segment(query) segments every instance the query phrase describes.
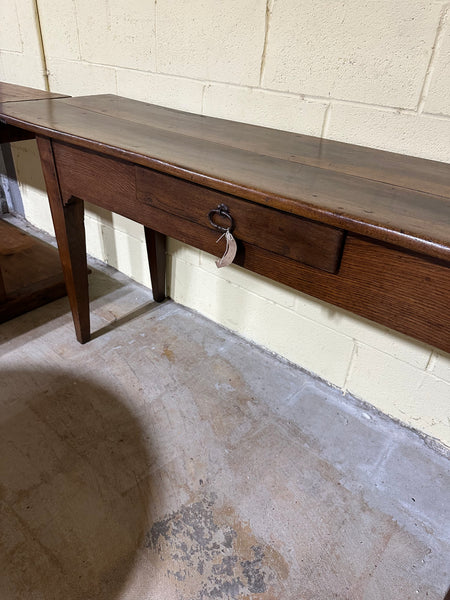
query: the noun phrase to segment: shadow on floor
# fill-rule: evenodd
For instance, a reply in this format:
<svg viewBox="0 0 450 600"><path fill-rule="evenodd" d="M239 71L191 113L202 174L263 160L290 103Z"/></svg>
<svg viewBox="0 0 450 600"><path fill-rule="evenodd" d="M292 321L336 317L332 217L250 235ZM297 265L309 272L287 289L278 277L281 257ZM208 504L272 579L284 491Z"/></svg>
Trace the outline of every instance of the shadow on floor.
<svg viewBox="0 0 450 600"><path fill-rule="evenodd" d="M64 297L13 319L0 324L0 345L15 340L15 345L20 344L20 336L47 326L51 327L57 319L70 314L69 298ZM97 307L101 307L103 303L112 302L116 303L129 292L126 282L122 282L116 272L111 273L93 269L89 279L89 293L91 308L96 303ZM148 302L144 307L137 308L140 314L149 306ZM124 315L124 319L131 320L134 310L129 315ZM36 335L42 335L41 330Z"/></svg>
<svg viewBox="0 0 450 600"><path fill-rule="evenodd" d="M115 319L106 325L96 330L91 332L91 340L98 338L113 330L126 324L142 315L147 314L158 309L162 306L162 302L158 303L151 301L120 317ZM167 300L163 301L166 302Z"/></svg>
<svg viewBox="0 0 450 600"><path fill-rule="evenodd" d="M138 551L149 528L148 516L150 489L149 471L156 458L151 443L144 434L137 418L118 395L84 378L75 378L71 373L28 370L0 371L0 517L1 525L0 548L0 598L4 600L21 600L28 598L51 600L116 599L133 571Z"/></svg>

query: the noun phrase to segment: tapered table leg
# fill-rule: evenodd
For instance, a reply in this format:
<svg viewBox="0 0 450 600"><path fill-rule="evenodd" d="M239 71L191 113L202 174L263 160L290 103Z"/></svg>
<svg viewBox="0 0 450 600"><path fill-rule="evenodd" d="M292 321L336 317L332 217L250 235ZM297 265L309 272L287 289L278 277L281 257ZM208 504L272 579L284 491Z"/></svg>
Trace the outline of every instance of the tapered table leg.
<svg viewBox="0 0 450 600"><path fill-rule="evenodd" d="M148 258L149 262L153 297L156 302L162 302L166 296L165 279L166 257L165 249L166 245L166 236L147 227L144 227Z"/></svg>
<svg viewBox="0 0 450 600"><path fill-rule="evenodd" d="M82 201L78 199L72 199L64 204L61 194L54 159L52 144L51 140L37 135L37 141L51 210L56 237L75 328L77 340L82 344L90 340L90 326L87 261L84 222L84 206Z"/></svg>

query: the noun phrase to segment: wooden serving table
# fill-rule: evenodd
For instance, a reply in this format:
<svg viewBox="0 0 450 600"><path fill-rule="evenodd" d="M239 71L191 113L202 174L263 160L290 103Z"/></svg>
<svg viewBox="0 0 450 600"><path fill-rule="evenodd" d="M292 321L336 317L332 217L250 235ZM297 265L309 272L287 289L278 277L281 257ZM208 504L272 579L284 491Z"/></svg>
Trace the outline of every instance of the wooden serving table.
<svg viewBox="0 0 450 600"><path fill-rule="evenodd" d="M56 250L51 246L24 232L4 220L0 219L0 323L65 295L65 287L63 275ZM0 106L4 106L8 103L28 101L47 98L61 98L65 96L27 87L4 83L0 82ZM0 144L34 138L34 132L6 124L0 124Z"/></svg>
<svg viewBox="0 0 450 600"><path fill-rule="evenodd" d="M155 300L160 301L165 297L165 235L170 236L216 255L223 254L215 225L231 226L239 247L235 264L450 352L450 165L326 140L181 112L110 95L3 104L0 116L4 123L36 134L78 340L85 343L90 336L86 258L83 218L83 199L144 224Z"/></svg>

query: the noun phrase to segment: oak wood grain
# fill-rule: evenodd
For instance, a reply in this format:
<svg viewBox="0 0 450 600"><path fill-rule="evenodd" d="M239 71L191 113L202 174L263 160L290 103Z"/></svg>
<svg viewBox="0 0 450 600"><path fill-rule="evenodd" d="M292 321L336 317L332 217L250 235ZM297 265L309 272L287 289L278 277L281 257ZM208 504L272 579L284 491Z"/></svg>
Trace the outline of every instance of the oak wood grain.
<svg viewBox="0 0 450 600"><path fill-rule="evenodd" d="M364 149L359 163L357 147L334 146L324 154L324 142L314 144L310 138L289 133L257 128L256 140L250 144L248 130L235 123L233 128L218 127L216 119L194 116L172 110L173 124L166 125L168 110L125 99L113 102L108 95L75 99L41 100L30 103L13 103L2 105L2 118L9 122L85 148L123 159L261 204L325 223L438 258L450 260L450 220L449 165L408 157L393 159L389 153ZM395 167L385 169L392 159Z"/></svg>
<svg viewBox="0 0 450 600"><path fill-rule="evenodd" d="M217 234L205 221L206 213L225 197L236 219L237 264L449 352L450 348L449 312L450 284L450 165L293 134L202 117L111 96L7 103L0 107L0 116L6 123L40 135L39 145L71 301L79 341L90 338L82 208L83 199L143 223L156 299L163 299L165 291L165 234L220 256L223 249L216 245ZM347 231L340 265L336 262L332 270L326 261L333 253L327 245L343 238ZM321 265L319 245L327 258ZM305 264L319 255L319 263Z"/></svg>
<svg viewBox="0 0 450 600"><path fill-rule="evenodd" d="M0 322L3 322L65 295L65 285L57 250L51 246L22 231L5 220L0 219Z"/></svg>
<svg viewBox="0 0 450 600"><path fill-rule="evenodd" d="M0 105L6 103L26 101L28 102L41 99L47 99L66 98L69 96L61 94L54 93L25 86L0 82ZM7 143L35 138L34 133L28 130L5 124L0 120L0 143ZM0 112L1 115L1 107Z"/></svg>
<svg viewBox="0 0 450 600"><path fill-rule="evenodd" d="M247 242L304 263L333 273L338 270L345 235L342 230L243 200L239 198L148 169L137 167L136 175L137 199L141 206L148 204L172 214L176 214L188 220L208 227L209 223L208 214L210 210L215 209L221 204L225 204L233 221L233 235L239 240ZM212 228L216 237L222 235ZM226 227L230 224L226 221L221 224Z"/></svg>
<svg viewBox="0 0 450 600"><path fill-rule="evenodd" d="M278 272L278 280L296 289L367 318L450 353L450 279L447 265L395 247L379 243L360 236L348 235L338 277L297 264L288 265L289 259L281 260L274 254L263 257L252 248L246 249L246 268L270 277L274 272Z"/></svg>
<svg viewBox="0 0 450 600"><path fill-rule="evenodd" d="M446 351L450 351L450 324L444 315L449 314L450 286L449 270L445 264L362 238L348 236L338 276L332 275L304 265L288 257L240 240L236 264L363 316L434 345ZM217 233L206 225L187 219L182 212L164 210L150 203L135 202L136 190L128 164L107 158L83 153L55 144L55 153L59 170L62 174L61 183L66 201L74 196L86 194L92 202L98 196L97 203L145 224L147 237L151 228L220 257L224 247L216 244ZM163 298L161 278L164 272L163 267L153 266L152 271L155 282L160 277L160 283L153 283L157 297ZM104 196L100 195L93 176L108 183ZM119 179L128 183L117 190L114 173L120 173ZM71 164L76 166L75 177L64 174ZM187 199L181 196L180 205ZM86 176L80 180L82 172Z"/></svg>
<svg viewBox="0 0 450 600"><path fill-rule="evenodd" d="M330 272L337 272L344 239L344 231L332 227L256 204L145 168L136 168L136 184L133 168L129 163L59 143L54 143L54 151L63 201L67 202L74 196L108 207L122 215L135 220L142 220L146 213L146 205L151 205L209 227L208 213L222 203L227 203L235 225L233 232L238 239L263 247ZM220 234L211 227L216 240Z"/></svg>
<svg viewBox="0 0 450 600"><path fill-rule="evenodd" d="M139 220L140 207L136 205L136 183L134 166L130 163L55 142L53 142L53 150L62 200L64 204L68 203L72 197L76 197L111 210L135 220ZM130 203L135 207L130 209Z"/></svg>
<svg viewBox="0 0 450 600"><path fill-rule="evenodd" d="M55 250L18 230L11 225L0 221L0 322L10 319L60 297L65 295L65 286L58 258L55 262ZM65 96L44 91L33 88L0 82L0 104L22 101L31 101L44 98L60 98ZM0 119L0 144L32 139L35 137L34 132L7 124ZM27 244L28 248L19 248L18 243Z"/></svg>
<svg viewBox="0 0 450 600"><path fill-rule="evenodd" d="M264 248L255 243L248 226L243 240L239 238L237 226L238 250L236 264L321 299L448 351L450 346L450 332L448 320L443 316L449 313L450 281L448 263L362 237L348 235L338 274L334 275L311 267L295 259L290 248L269 244ZM209 227L206 215L212 199L213 204L225 198L233 208L232 202L253 204L165 174L135 166L129 162L54 141L54 154L63 204L81 198L140 222L145 226L155 299L164 299L164 235L170 236L218 256L223 253L223 245L216 244L217 232ZM276 228L277 218L285 214L275 210L272 220ZM159 251L157 250L155 232L161 234ZM259 206L260 211L274 210ZM281 229L277 237L284 238ZM289 219L298 219L289 213Z"/></svg>
<svg viewBox="0 0 450 600"><path fill-rule="evenodd" d="M5 296L4 301L0 303L0 324L16 317L62 297L66 295L66 290L64 281L61 275L54 275L36 282L33 282L22 288L13 291Z"/></svg>
<svg viewBox="0 0 450 600"><path fill-rule="evenodd" d="M264 127L200 115L149 104L110 94L98 96L88 96L70 99L69 103L82 109L112 116L116 118L139 123L184 135L230 146L261 154L333 171L359 176L367 179L401 186L435 195L450 196L450 182L448 166L444 162L433 161L322 138L276 130Z"/></svg>
<svg viewBox="0 0 450 600"><path fill-rule="evenodd" d="M88 276L84 222L84 213L83 202L80 198L63 205L59 187L58 177L56 173L51 139L37 136L37 141L57 240L67 291L72 312L77 339L81 343L87 342L90 338L90 327L88 281Z"/></svg>
<svg viewBox="0 0 450 600"><path fill-rule="evenodd" d="M0 103L36 100L50 98L59 98L68 97L68 95L60 94L20 85L0 82Z"/></svg>
<svg viewBox="0 0 450 600"><path fill-rule="evenodd" d="M302 292L352 312L450 353L450 321L447 317L450 312L450 280L448 266L441 262L358 236L348 235L345 244L339 274L331 274L253 245L239 242L235 264L246 269L280 282ZM215 244L215 236L209 229L158 209L152 207L150 212L145 213L154 228L181 241L218 256L223 253L223 248Z"/></svg>

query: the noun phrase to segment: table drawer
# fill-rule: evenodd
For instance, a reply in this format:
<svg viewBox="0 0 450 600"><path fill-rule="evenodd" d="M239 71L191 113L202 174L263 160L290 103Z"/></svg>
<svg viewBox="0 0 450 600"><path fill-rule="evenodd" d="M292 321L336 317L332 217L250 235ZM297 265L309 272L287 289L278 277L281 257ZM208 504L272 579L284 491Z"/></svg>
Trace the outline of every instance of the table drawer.
<svg viewBox="0 0 450 600"><path fill-rule="evenodd" d="M264 206L230 195L142 167L136 167L136 188L137 198L143 207L150 207L185 220L187 227L182 240L199 247L198 240L202 239L201 247L218 256L224 247L215 243L220 234L209 222L209 212L224 203L233 221L233 234L237 240L245 245L249 244L331 273L337 272L341 258L345 231L336 228ZM213 220L218 224L228 226L229 220L216 215ZM205 228L211 231L211 235L205 238ZM161 232L177 237L167 230ZM159 215L158 220L160 224L164 219Z"/></svg>

